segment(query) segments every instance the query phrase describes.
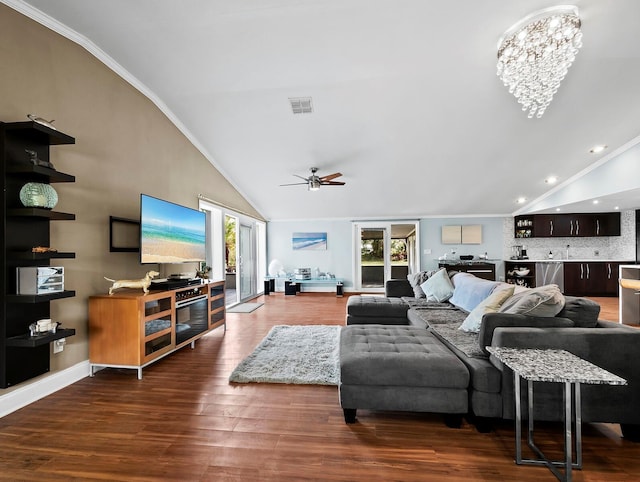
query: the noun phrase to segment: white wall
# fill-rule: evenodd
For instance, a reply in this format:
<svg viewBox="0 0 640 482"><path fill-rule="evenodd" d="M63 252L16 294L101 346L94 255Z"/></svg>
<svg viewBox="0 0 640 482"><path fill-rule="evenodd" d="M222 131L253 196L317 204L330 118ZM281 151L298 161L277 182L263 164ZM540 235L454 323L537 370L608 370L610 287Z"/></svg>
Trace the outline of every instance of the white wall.
<svg viewBox="0 0 640 482"><path fill-rule="evenodd" d="M276 258L283 264L286 272L290 273L296 268L319 268L321 272L328 272L335 274L337 278L344 278L346 288L353 287L352 225L351 221L341 220L316 221L275 221L267 223L267 264ZM292 250L292 236L293 232L327 232L327 250ZM332 291L336 288L332 287L317 288L324 291ZM316 288L310 286L304 290L311 290Z"/></svg>
<svg viewBox="0 0 640 482"><path fill-rule="evenodd" d="M487 253L489 259L502 259L503 243L502 231L504 217L470 217L468 218L428 218L420 220L422 249L421 268L425 270L431 270L436 268L438 264L438 258L446 253L450 254L453 248L456 252L456 257L461 254L478 256ZM454 245L441 243L441 228L448 225L482 225L482 244L462 244ZM431 254L424 254L424 250L431 250Z"/></svg>
<svg viewBox="0 0 640 482"><path fill-rule="evenodd" d="M267 252L267 262L277 259L284 265L285 271L291 272L296 268L307 267L313 269L317 267L324 272L328 271L345 280L346 289L354 287L353 278L354 263L352 246L353 238L352 229L353 223L348 220L322 220L318 221L270 221L267 226L268 245ZM437 258L450 250L454 245L442 245L441 240L441 226L446 225L461 225L478 224L482 225L483 243L478 245L461 245L455 246L457 254L472 254L477 256L487 252L490 258L502 259L503 243L503 217L488 217L486 218L424 218L420 220L421 258L421 269L425 270L437 267ZM293 250L291 239L293 232L327 232L328 246L326 251ZM425 255L424 249L431 249L431 254ZM323 291L332 291L333 287L324 287Z"/></svg>

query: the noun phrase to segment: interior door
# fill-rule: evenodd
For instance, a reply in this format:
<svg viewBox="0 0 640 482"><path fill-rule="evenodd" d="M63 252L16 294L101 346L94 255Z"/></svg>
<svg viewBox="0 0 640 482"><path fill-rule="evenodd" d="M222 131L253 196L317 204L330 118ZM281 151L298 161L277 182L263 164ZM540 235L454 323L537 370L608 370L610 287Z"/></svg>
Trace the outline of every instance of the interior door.
<svg viewBox="0 0 640 482"><path fill-rule="evenodd" d="M239 255L237 260L238 266L239 281L238 281L240 297L241 302L256 296L255 269L255 259L252 238L252 228L250 225L240 224L239 231Z"/></svg>

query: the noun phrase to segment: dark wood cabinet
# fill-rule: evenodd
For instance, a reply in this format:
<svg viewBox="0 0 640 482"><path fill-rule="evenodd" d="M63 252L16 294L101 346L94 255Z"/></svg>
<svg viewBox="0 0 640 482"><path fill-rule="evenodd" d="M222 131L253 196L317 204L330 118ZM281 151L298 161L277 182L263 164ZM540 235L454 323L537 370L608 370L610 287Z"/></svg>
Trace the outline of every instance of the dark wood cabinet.
<svg viewBox="0 0 640 482"><path fill-rule="evenodd" d="M518 216L514 218L514 238L538 237L585 237L608 236L621 236L620 212L604 213L564 214L540 214L524 216Z"/></svg>
<svg viewBox="0 0 640 482"><path fill-rule="evenodd" d="M593 215L592 222L593 236L621 236L621 218L619 212L614 212L612 213L599 213Z"/></svg>
<svg viewBox="0 0 640 482"><path fill-rule="evenodd" d="M600 262L564 262L564 292L566 295L579 296L600 296L604 295L605 289L605 264Z"/></svg>
<svg viewBox="0 0 640 482"><path fill-rule="evenodd" d="M450 263L442 262L438 264L440 268L444 267L449 271L457 271L466 272L487 280L495 281L495 263L473 262L466 263L464 262L454 262Z"/></svg>
<svg viewBox="0 0 640 482"><path fill-rule="evenodd" d="M534 229L535 237L550 237L555 235L556 226L555 215L535 215L534 220Z"/></svg>
<svg viewBox="0 0 640 482"><path fill-rule="evenodd" d="M629 264L634 262L564 262L564 294L575 296L618 296L618 273L620 264Z"/></svg>
<svg viewBox="0 0 640 482"><path fill-rule="evenodd" d="M75 219L74 215L40 207L24 207L20 198L21 190L29 181L46 185L63 182L75 182L74 176L56 171L49 162L49 149L51 145L74 144L75 139L54 129L29 120L29 122L0 123L0 163L3 171L0 179L4 194L0 203L3 221L0 236L2 255L0 259L0 303L2 311L0 322L0 388L6 388L47 372L50 368L50 342L75 335L75 330L58 328L55 333L49 331L31 336L29 325L39 320L50 318L50 301L75 296L75 291L42 288L34 293L23 294L24 290L18 290L17 272L19 268L48 268L52 260L75 258L75 253L58 251L33 252L32 247L50 247L50 222Z"/></svg>

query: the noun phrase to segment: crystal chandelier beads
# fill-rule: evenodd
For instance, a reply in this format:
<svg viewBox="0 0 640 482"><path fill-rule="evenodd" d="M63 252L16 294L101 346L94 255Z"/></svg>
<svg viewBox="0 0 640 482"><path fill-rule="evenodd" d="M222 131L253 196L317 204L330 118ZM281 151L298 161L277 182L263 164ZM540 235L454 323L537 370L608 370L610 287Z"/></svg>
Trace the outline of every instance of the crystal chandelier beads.
<svg viewBox="0 0 640 482"><path fill-rule="evenodd" d="M573 6L557 6L537 12L523 19L509 29L498 42L498 51L497 74L522 106L522 111L528 111L528 116L541 118L574 60L578 50L582 45L581 23L577 8Z"/></svg>

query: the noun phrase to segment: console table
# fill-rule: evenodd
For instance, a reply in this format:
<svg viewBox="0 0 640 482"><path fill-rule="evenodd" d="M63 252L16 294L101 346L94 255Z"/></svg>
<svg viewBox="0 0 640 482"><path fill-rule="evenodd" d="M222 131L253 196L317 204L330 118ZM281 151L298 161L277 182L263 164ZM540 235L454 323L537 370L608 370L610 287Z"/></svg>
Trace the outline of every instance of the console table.
<svg viewBox="0 0 640 482"><path fill-rule="evenodd" d="M97 295L89 297L89 350L90 376L94 375L95 369L108 367L136 369L138 378L142 380L142 369L181 348L188 345L194 348L197 340L215 328L223 325L226 332L225 301L225 290L224 281L211 281L176 288L150 292L146 295L138 289L125 289L117 291L112 295Z"/></svg>
<svg viewBox="0 0 640 482"><path fill-rule="evenodd" d="M336 287L336 296L340 297L343 296L343 290L344 280L341 278L321 278L299 279L292 279L290 278L285 281L285 294L294 294L297 292L301 292L301 286L304 284L334 284ZM290 287L294 285L296 286L295 293L294 291L287 291L287 287Z"/></svg>
<svg viewBox="0 0 640 482"><path fill-rule="evenodd" d="M572 481L572 468L582 469L581 414L580 383L622 385L627 384L626 380L603 369L573 354L563 350L522 349L517 348L487 347L488 351L514 372L514 391L516 418L515 422L516 452L516 465L546 465L560 481ZM563 398L565 402L564 417L564 461L550 461L535 444L533 438L534 429L533 410L534 399L533 394L533 382L551 382L564 384ZM539 459L522 459L521 424L521 379L527 380L528 400L528 426L527 443ZM575 417L575 440L576 462L572 462L572 416ZM557 467L565 468L564 477Z"/></svg>

